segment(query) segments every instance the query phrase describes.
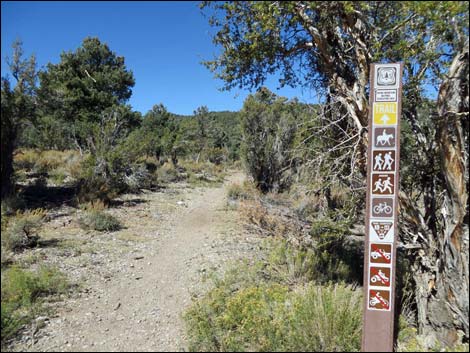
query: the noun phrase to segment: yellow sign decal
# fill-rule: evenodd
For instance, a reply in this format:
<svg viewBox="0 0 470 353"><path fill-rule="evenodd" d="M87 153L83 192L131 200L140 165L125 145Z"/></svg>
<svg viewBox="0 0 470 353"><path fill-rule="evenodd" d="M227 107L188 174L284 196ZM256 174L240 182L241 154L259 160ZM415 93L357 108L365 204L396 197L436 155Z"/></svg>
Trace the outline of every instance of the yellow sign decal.
<svg viewBox="0 0 470 353"><path fill-rule="evenodd" d="M374 103L373 106L374 107L373 112L374 125L391 125L396 124L397 120L397 102L384 102L382 103Z"/></svg>

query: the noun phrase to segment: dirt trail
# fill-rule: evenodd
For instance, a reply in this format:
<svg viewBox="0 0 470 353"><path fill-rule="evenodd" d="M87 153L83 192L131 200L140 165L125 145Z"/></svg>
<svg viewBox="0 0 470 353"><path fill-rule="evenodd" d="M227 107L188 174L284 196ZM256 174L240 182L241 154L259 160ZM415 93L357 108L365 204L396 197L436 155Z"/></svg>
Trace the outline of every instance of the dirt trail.
<svg viewBox="0 0 470 353"><path fill-rule="evenodd" d="M119 216L127 219L126 235L131 231L138 232L138 236L146 237L150 240L133 252L119 253L113 257L113 249L103 257L108 257L109 275L94 275L92 268L88 279L85 279L86 289L79 297L67 300L59 305L59 311L36 336L37 338L17 346L14 350L47 351L181 351L185 349L184 328L181 315L191 302L191 295L201 292L207 284L203 281L211 269L223 269L227 261L253 248L249 240L245 238L236 222L236 212L227 207L227 187L234 182L239 182L244 178L240 172L227 177L224 184L218 187L187 189L178 192L170 201L166 199L162 204L161 197L156 193L147 193L145 204L118 210ZM159 217L160 221L154 222L140 218L144 215ZM163 211L163 203L171 204L169 209Z"/></svg>

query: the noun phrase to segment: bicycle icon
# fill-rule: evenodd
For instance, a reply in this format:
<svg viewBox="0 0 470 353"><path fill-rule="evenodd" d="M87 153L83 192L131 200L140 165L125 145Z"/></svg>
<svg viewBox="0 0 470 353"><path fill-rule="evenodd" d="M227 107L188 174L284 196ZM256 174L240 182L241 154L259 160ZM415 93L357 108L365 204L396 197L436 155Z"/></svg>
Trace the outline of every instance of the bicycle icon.
<svg viewBox="0 0 470 353"><path fill-rule="evenodd" d="M383 213L386 214L391 214L392 212L392 207L385 202L381 203L378 203L380 204L374 206L373 211L374 213L379 214Z"/></svg>

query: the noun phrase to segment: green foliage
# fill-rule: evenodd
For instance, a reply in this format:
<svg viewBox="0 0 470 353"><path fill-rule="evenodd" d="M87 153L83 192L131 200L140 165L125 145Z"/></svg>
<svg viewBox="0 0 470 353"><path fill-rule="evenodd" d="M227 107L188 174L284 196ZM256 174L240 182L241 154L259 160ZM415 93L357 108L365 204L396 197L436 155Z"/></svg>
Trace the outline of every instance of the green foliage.
<svg viewBox="0 0 470 353"><path fill-rule="evenodd" d="M289 174L285 174L287 168L292 167L291 152L295 136L296 127L293 107L295 103L289 102L284 98L278 97L267 89L263 88L254 95L250 95L245 101L241 115L243 136L242 154L248 173L252 176L257 187L263 192L267 192L271 190L281 191L289 186L290 182Z"/></svg>
<svg viewBox="0 0 470 353"><path fill-rule="evenodd" d="M141 145L143 148L142 152L149 156L154 156L158 160L165 155L169 155L173 147L171 143L174 138L170 135L174 134L177 129L174 119L163 104L153 105L153 109L146 113L143 119L140 135L142 139L142 143Z"/></svg>
<svg viewBox="0 0 470 353"><path fill-rule="evenodd" d="M358 351L360 347L362 320L362 305L361 292L344 284L318 283L324 274L318 273L321 269L316 266L317 254L315 249L303 249L290 245L285 241L268 241L261 249L261 260L236 263L226 271L222 277L214 277L214 288L193 303L184 316L188 334L190 351ZM265 251L269 252L266 257Z"/></svg>
<svg viewBox="0 0 470 353"><path fill-rule="evenodd" d="M363 254L362 244L357 244L353 242L347 242L345 236L349 233L349 229L351 225L348 220L337 220L330 218L317 219L312 224L310 234L314 243L313 247L316 255L315 260L315 272L317 275L316 280L320 282L339 281L344 281L350 283L362 283Z"/></svg>
<svg viewBox="0 0 470 353"><path fill-rule="evenodd" d="M413 121L407 120L402 121L400 134L401 136L400 153L402 157L400 161L400 187L407 192L408 195L414 198L418 194L424 192L424 188L428 185L433 176L439 173L440 162L437 150L432 142L436 133L436 125L434 120L429 118L431 117L436 108L436 103L428 100L423 100L413 112L417 114ZM407 98L405 94L404 99L404 105L408 105L413 104L412 99ZM418 130L428 141L420 141L417 137ZM427 158L423 158L424 153Z"/></svg>
<svg viewBox="0 0 470 353"><path fill-rule="evenodd" d="M301 283L305 283L316 280L320 276L325 276L320 271L324 270L323 268L319 268L317 264L319 260L319 255L312 249L299 249L290 245L285 241L281 241L270 253L269 259L267 267L272 276L282 283L286 283L290 285ZM338 271L337 267L334 271Z"/></svg>
<svg viewBox="0 0 470 353"><path fill-rule="evenodd" d="M320 1L299 3L292 1L274 3L254 1L240 1L220 2L204 1L201 6L209 16L209 22L216 30L212 41L221 48L220 54L213 59L205 62L206 66L225 82L225 88L243 87L258 88L265 82L268 76L276 72L280 73L279 86L302 84L306 86L339 88L341 80L334 79L340 77L352 86L361 76L360 72L367 69L370 62L389 61L393 62L404 61L408 82L411 86L422 85L440 76L439 71L447 66L450 61L449 51L462 46L468 33L468 2L462 1L382 2L346 1L338 2ZM350 48L356 48L356 55L350 55ZM432 63L433 68L428 67L427 63Z"/></svg>
<svg viewBox="0 0 470 353"><path fill-rule="evenodd" d="M2 343L13 336L20 328L24 324L42 310L40 300L43 296L65 293L68 287L68 284L65 276L55 268L43 266L37 272L27 271L17 267L13 267L2 271L1 279L2 283L1 292L1 329Z"/></svg>
<svg viewBox="0 0 470 353"><path fill-rule="evenodd" d="M87 211L86 211L84 215L80 217L78 221L81 228L85 230L96 230L102 232L111 232L119 230L122 228L122 224L117 218L110 214L102 210L96 209L92 209Z"/></svg>
<svg viewBox="0 0 470 353"><path fill-rule="evenodd" d="M199 161L209 161L216 164L222 162L238 160L240 155L241 132L240 127L240 113L226 111L218 112L208 112L199 107L199 111L196 111L194 116L176 116L176 121L179 127L180 141L181 147L180 154L186 157Z"/></svg>
<svg viewBox="0 0 470 353"><path fill-rule="evenodd" d="M166 163L159 168L158 168L156 173L157 175L157 179L160 183L164 183L164 184L178 181L183 180L187 177L187 173L182 175L174 165L170 163Z"/></svg>
<svg viewBox="0 0 470 353"><path fill-rule="evenodd" d="M57 64L48 64L46 70L40 73L40 87L38 94L41 104L41 114L46 127L51 124L67 123L67 136L78 143L82 148L90 147L88 141L89 134L100 121L102 114L106 114L111 108L115 111L116 107L123 106L131 96L134 80L132 72L127 69L124 63L124 58L111 51L108 46L97 38L84 38L82 45L74 52L65 52L61 54L61 61ZM139 124L138 115L129 112L124 119L126 127L133 127Z"/></svg>
<svg viewBox="0 0 470 353"><path fill-rule="evenodd" d="M37 75L35 55L26 60L22 58L23 52L21 40L13 42L13 56L12 60L7 59L8 66L12 74L16 81L16 85L12 88L8 78L2 77L1 82L1 144L0 149L2 154L1 163L1 196L2 198L10 194L13 190L13 153L16 147L18 137L21 130L24 126L33 122L36 115L36 98L35 100Z"/></svg>
<svg viewBox="0 0 470 353"><path fill-rule="evenodd" d="M81 201L92 200L99 198L103 200L108 200L125 191L130 191L138 182L139 176L135 178L135 173L140 171L137 167L138 150L134 150L128 143L129 126L127 126L128 116L133 114L129 107L117 106L102 114L98 123L89 131L87 140L90 147L90 153L83 163L83 169L80 178L80 193L79 197Z"/></svg>
<svg viewBox="0 0 470 353"><path fill-rule="evenodd" d="M190 341L189 351L359 351L361 334L361 296L356 292L342 285L322 287L310 285L296 292L289 291L288 287L277 284L265 284L258 286L244 287L234 291L220 283L201 300L193 305L185 315Z"/></svg>
<svg viewBox="0 0 470 353"><path fill-rule="evenodd" d="M70 123L66 121L57 119L55 116L38 114L34 124L30 124L20 131L18 145L23 148L36 148L48 150L64 150L73 148L77 148L70 130Z"/></svg>
<svg viewBox="0 0 470 353"><path fill-rule="evenodd" d="M40 209L30 211L18 212L13 216L9 216L2 225L1 244L7 251L18 251L36 246L39 239L39 232L42 226L43 221L46 215L44 211ZM7 216L2 215L2 219Z"/></svg>

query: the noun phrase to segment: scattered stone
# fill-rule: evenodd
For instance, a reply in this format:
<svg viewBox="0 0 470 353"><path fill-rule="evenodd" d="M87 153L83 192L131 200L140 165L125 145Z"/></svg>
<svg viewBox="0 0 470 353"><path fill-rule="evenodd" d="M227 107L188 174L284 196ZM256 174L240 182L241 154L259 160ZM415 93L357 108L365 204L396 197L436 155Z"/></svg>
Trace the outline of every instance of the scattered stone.
<svg viewBox="0 0 470 353"><path fill-rule="evenodd" d="M114 309L114 311L118 310L121 306L121 303L119 302Z"/></svg>

